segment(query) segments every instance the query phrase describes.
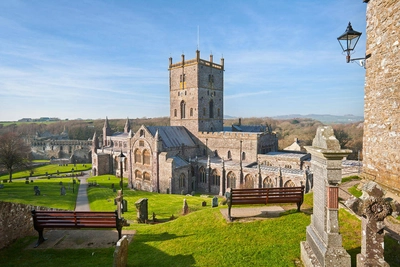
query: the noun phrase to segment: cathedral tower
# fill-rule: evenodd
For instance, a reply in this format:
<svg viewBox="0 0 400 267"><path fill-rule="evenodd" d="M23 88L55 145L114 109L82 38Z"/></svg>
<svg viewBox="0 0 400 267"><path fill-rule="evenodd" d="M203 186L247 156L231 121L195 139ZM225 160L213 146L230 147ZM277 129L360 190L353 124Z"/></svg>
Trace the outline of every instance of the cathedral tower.
<svg viewBox="0 0 400 267"><path fill-rule="evenodd" d="M183 54L181 61L174 64L172 62L172 58L169 59L169 76L170 98L170 126L184 126L193 133L202 132L206 132L223 131L223 83L224 61L222 57L220 64L213 63L213 57L211 54L209 62L200 58L200 51L196 50L196 59L186 60Z"/></svg>

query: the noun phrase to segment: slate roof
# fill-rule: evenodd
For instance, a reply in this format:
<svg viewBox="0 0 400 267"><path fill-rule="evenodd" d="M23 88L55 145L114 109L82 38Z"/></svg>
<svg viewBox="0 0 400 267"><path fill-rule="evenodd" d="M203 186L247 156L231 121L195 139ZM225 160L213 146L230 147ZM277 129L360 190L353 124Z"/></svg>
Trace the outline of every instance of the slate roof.
<svg viewBox="0 0 400 267"><path fill-rule="evenodd" d="M185 166L187 166L189 163L181 158L182 157L177 156L173 156L175 157L172 157L174 161L174 167L177 168Z"/></svg>
<svg viewBox="0 0 400 267"><path fill-rule="evenodd" d="M157 129L159 132L159 137L162 139L163 145L166 149L167 148L179 147L183 145L191 147L197 146L196 145L192 138L191 134L187 131L185 127L181 126L147 126L148 131L153 135L151 136L155 136Z"/></svg>
<svg viewBox="0 0 400 267"><path fill-rule="evenodd" d="M232 131L235 132L264 132L266 130L266 126L260 125L232 125Z"/></svg>

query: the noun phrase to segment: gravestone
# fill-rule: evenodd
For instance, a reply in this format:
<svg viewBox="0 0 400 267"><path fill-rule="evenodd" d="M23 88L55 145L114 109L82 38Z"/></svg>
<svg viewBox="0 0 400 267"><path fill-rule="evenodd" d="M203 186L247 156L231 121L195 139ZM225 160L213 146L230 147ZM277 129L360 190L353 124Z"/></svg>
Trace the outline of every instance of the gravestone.
<svg viewBox="0 0 400 267"><path fill-rule="evenodd" d="M127 266L128 248L129 243L126 235L124 235L117 243L114 252L113 267L125 267Z"/></svg>
<svg viewBox="0 0 400 267"><path fill-rule="evenodd" d="M183 201L183 209L182 214L184 215L188 214L189 211L188 208L187 200L185 198Z"/></svg>
<svg viewBox="0 0 400 267"><path fill-rule="evenodd" d="M202 204L203 207L207 206L206 205L206 201L203 201Z"/></svg>
<svg viewBox="0 0 400 267"><path fill-rule="evenodd" d="M34 186L34 188L35 196L41 195L40 194L40 190L38 186Z"/></svg>
<svg viewBox="0 0 400 267"><path fill-rule="evenodd" d="M60 195L64 196L65 194L66 196L66 190L65 186L62 186L60 189Z"/></svg>
<svg viewBox="0 0 400 267"><path fill-rule="evenodd" d="M218 197L214 196L212 199L212 207L218 207Z"/></svg>
<svg viewBox="0 0 400 267"><path fill-rule="evenodd" d="M393 205L394 209L390 203L384 199L384 192L380 186L376 183L371 181L362 186L363 194L360 198L351 198L344 203L357 214L362 217L362 222L361 253L357 255L357 267L372 266L389 266L384 259L384 219L391 214L392 214L393 210L400 212L400 206L397 202Z"/></svg>
<svg viewBox="0 0 400 267"><path fill-rule="evenodd" d="M340 183L342 175L342 159L352 152L348 150L341 149L339 142L334 135L333 130L331 126L320 126L317 130L315 138L313 139L312 146L305 146L307 152L311 154L311 170L313 173L314 185L313 189L314 193L313 200L313 214L311 217L311 223L306 229L306 241L301 243L301 256L304 266L308 267L315 266L326 266L330 267L337 266L344 267L351 266L351 260L350 256L342 246L342 237L339 231L338 214L338 184Z"/></svg>
<svg viewBox="0 0 400 267"><path fill-rule="evenodd" d="M135 206L137 211L137 219L138 223L147 223L148 219L148 200L147 198L143 198L141 199L140 199L135 202Z"/></svg>
<svg viewBox="0 0 400 267"><path fill-rule="evenodd" d="M117 207L117 211L119 219L120 218L122 218L123 209L122 204L123 206L123 199L122 190L118 190L117 195L116 199L115 197L115 202L113 203L116 203Z"/></svg>

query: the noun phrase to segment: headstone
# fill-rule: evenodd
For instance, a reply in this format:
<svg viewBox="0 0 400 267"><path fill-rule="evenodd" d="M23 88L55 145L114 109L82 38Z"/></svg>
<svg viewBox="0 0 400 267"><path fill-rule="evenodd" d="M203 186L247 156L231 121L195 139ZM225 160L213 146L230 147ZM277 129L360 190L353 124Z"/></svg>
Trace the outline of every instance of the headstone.
<svg viewBox="0 0 400 267"><path fill-rule="evenodd" d="M140 199L135 202L135 206L137 211L137 219L138 223L147 223L148 219L148 200L147 198L143 198L141 199Z"/></svg>
<svg viewBox="0 0 400 267"><path fill-rule="evenodd" d="M342 159L352 152L348 150L341 149L339 142L334 135L333 130L331 126L320 126L317 130L316 135L311 146L305 147L307 152L311 154L311 167L314 177L313 215L311 217L311 223L306 229L306 241L301 243L301 256L304 266L308 267L321 266L328 267L339 266L344 267L351 266L351 259L349 255L342 245L342 237L339 230L338 215L338 185L341 181L342 173Z"/></svg>
<svg viewBox="0 0 400 267"><path fill-rule="evenodd" d="M218 197L214 196L212 199L212 207L218 207Z"/></svg>
<svg viewBox="0 0 400 267"><path fill-rule="evenodd" d="M119 219L120 218L122 218L122 214L123 210L122 206L123 202L123 198L122 191L120 190L118 190L117 195L116 199L115 197L115 202L117 206L117 211Z"/></svg>
<svg viewBox="0 0 400 267"><path fill-rule="evenodd" d="M362 186L363 194L360 198L353 198L348 200L345 204L357 214L362 217L362 230L361 253L357 255L357 267L372 266L389 266L384 259L384 226L385 228L384 220L388 215L392 214L393 209L390 203L384 199L384 192L380 186L374 182L371 181ZM395 204L394 206L395 210L397 208Z"/></svg>
<svg viewBox="0 0 400 267"><path fill-rule="evenodd" d="M38 186L34 186L34 188L35 196L40 195L40 190Z"/></svg>
<svg viewBox="0 0 400 267"><path fill-rule="evenodd" d="M60 195L64 196L65 194L66 196L66 190L65 186L62 186L60 189Z"/></svg>
<svg viewBox="0 0 400 267"><path fill-rule="evenodd" d="M114 253L113 267L125 267L127 266L128 248L129 243L126 235L124 235L117 243L115 248Z"/></svg>
<svg viewBox="0 0 400 267"><path fill-rule="evenodd" d="M202 204L203 207L207 206L206 205L206 201L203 201Z"/></svg>
<svg viewBox="0 0 400 267"><path fill-rule="evenodd" d="M188 206L187 201L185 198L183 201L183 209L182 214L184 215L188 214L189 210Z"/></svg>

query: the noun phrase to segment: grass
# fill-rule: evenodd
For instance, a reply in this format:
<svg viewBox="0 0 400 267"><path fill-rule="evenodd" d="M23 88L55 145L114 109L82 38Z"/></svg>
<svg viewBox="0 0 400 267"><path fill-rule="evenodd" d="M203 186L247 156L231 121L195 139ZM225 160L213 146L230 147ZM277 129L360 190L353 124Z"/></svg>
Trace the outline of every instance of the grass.
<svg viewBox="0 0 400 267"><path fill-rule="evenodd" d="M32 179L33 182L29 182L29 184L25 184L25 180L13 180L13 182L5 184L3 189L0 190L0 201L19 203L63 209L70 210L74 210L75 206L78 188L78 183L73 188L72 179L70 178L52 178L50 179L45 178L41 179ZM60 190L61 186L60 183L61 181L66 188L67 194L63 196L60 195ZM40 195L36 197L34 190L34 186L38 186L40 190Z"/></svg>
<svg viewBox="0 0 400 267"><path fill-rule="evenodd" d="M50 164L42 166L37 167L33 169L32 170L33 171L32 176L36 177L41 176L46 176L46 174L51 175L55 175L65 173L72 173L72 169L74 170L74 174L75 173L92 169L92 165L89 163L85 163L87 164L76 164L74 167L74 164L70 164L67 166L60 166L57 164ZM14 182L14 179L23 178L30 178L31 176L31 170L25 170L23 171L15 172L12 176ZM5 174L0 176L1 181L9 178L8 175L9 174Z"/></svg>
<svg viewBox="0 0 400 267"><path fill-rule="evenodd" d="M313 195L307 194L300 213L289 210L278 218L245 222L239 222L227 223L219 210L226 207L211 208L211 197L171 195L128 190L124 188L124 197L128 202L128 212L124 212L124 216L132 225L123 228L137 230L133 241L129 247L128 266L299 266L300 256L300 242L306 240L306 228L310 223L310 215L305 211L312 207ZM35 236L20 239L7 248L0 250L0 256L3 266L111 266L114 249L80 249L58 250L53 249L39 250L27 248L36 240ZM112 188L112 183L118 190L120 178L110 175L89 178L89 182L96 182L98 186L89 187L88 192L92 210L115 210L114 199L116 195ZM355 257L360 251L361 224L358 218L343 209L339 209L340 231L343 237L343 246L350 254L352 258L352 266L355 266ZM149 220L153 211L160 223L156 224L136 224L136 212L134 204L139 198L147 198L149 203ZM388 237L385 241L385 259L392 266L398 266L400 257L397 253L400 249L400 245ZM3 195L7 190L16 191L22 194L33 194L32 183L26 187L23 183L16 182L10 184L6 184L4 189L0 190L0 198L3 199ZM59 186L52 188L57 194L48 196L40 205L61 207L60 200L64 199L59 195ZM33 184L37 184L45 190L59 179L37 179ZM191 212L186 216L181 215L184 197L186 198ZM7 198L16 202L17 196ZM205 208L200 204L204 201L208 204ZM176 219L170 220L172 214ZM67 196L71 195L68 190Z"/></svg>
<svg viewBox="0 0 400 267"><path fill-rule="evenodd" d="M341 183L350 182L348 181L356 180L360 180L362 179L358 176L350 176L348 177L342 178Z"/></svg>
<svg viewBox="0 0 400 267"><path fill-rule="evenodd" d="M350 193L354 196L358 198L362 196L363 192L362 191L357 189L358 185L358 184L353 186L349 188L348 189L349 193Z"/></svg>

